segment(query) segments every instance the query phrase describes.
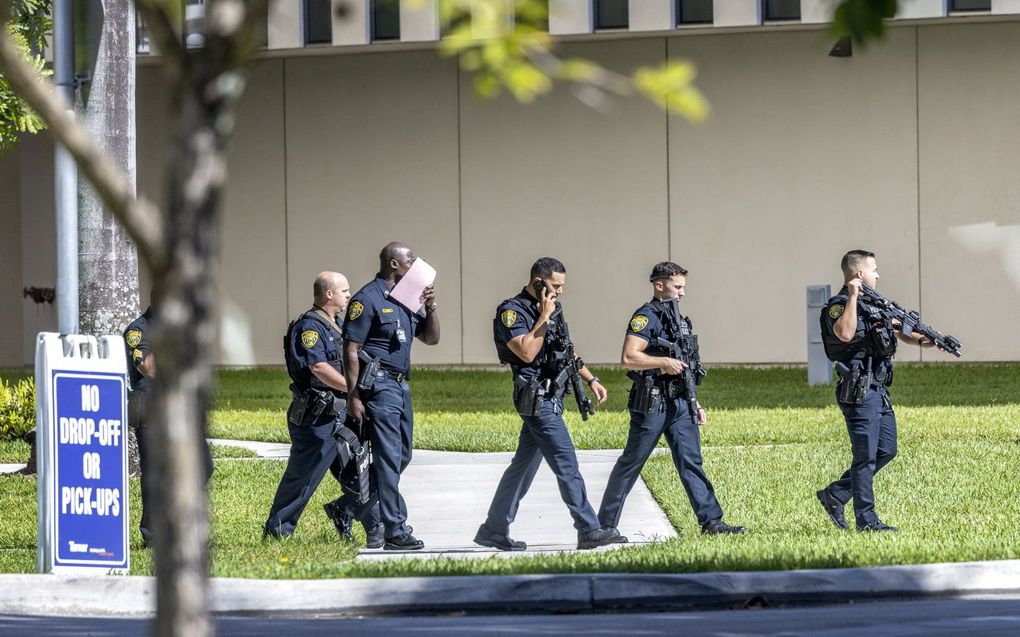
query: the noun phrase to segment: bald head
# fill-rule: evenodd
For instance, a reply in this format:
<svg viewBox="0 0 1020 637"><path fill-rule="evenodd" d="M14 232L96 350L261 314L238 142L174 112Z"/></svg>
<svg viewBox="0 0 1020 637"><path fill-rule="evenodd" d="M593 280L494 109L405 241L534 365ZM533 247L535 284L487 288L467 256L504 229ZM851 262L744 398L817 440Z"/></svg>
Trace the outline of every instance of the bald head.
<svg viewBox="0 0 1020 637"><path fill-rule="evenodd" d="M390 242L380 251L380 274L385 278L399 280L407 271L416 258L412 250L407 244L400 242Z"/></svg>
<svg viewBox="0 0 1020 637"><path fill-rule="evenodd" d="M345 276L337 272L325 271L318 274L313 285L314 304L325 309L333 309L338 312L345 311L350 295L349 284Z"/></svg>

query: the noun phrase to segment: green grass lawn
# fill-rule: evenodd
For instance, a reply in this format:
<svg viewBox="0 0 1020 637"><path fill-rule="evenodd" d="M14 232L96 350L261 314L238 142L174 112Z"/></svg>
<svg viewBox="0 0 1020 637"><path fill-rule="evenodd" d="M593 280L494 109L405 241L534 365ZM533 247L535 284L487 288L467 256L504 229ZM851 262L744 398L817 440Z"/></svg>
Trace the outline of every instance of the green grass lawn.
<svg viewBox="0 0 1020 637"><path fill-rule="evenodd" d="M1020 365L899 366L892 393L900 428L900 456L876 478L877 503L883 518L903 531L893 536L841 532L830 526L813 493L845 469L850 455L844 425L832 399L832 386L807 388L804 369L712 369L702 388L702 401L710 410L710 423L702 430L706 467L730 521L751 528L744 537L701 537L669 456L654 457L642 475L678 532L678 538L654 545L613 551L535 558L353 562L353 549L338 542L325 516L306 514L296 537L285 542L263 542L260 531L284 463L250 459L237 448L214 448L217 469L212 482L212 569L216 576L303 578L439 574L581 572L678 572L804 568L1019 558L1020 549L1020 499L1015 497L1020 453ZM413 379L417 448L469 450L511 450L520 425L509 404L509 376L500 372L418 371ZM287 441L282 413L287 401L285 378L281 370L221 371L211 433L212 437ZM32 572L35 567L36 486L33 478L9 476L0 480L0 572ZM579 448L622 447L628 425L623 407L627 387L619 370L597 370L611 392L611 402L585 424L571 411L567 420ZM151 573L151 554L133 534L132 573ZM338 486L326 479L308 507L311 513L338 494ZM15 458L28 450L22 443L0 443L0 457ZM137 529L138 483L131 481L132 529Z"/></svg>

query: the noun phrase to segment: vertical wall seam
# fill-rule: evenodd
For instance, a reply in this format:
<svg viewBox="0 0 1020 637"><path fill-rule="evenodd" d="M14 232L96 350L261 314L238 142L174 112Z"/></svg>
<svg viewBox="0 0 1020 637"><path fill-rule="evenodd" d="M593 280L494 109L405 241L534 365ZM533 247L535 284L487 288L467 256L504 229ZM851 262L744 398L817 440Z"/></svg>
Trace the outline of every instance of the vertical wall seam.
<svg viewBox="0 0 1020 637"><path fill-rule="evenodd" d="M672 261L671 204L671 183L670 156L671 152L670 139L670 118L668 109L663 109L664 120L665 124L665 160L666 180L665 178L666 194L667 260ZM665 57L664 64L668 64L669 60L669 38L664 36L664 53Z"/></svg>
<svg viewBox="0 0 1020 637"><path fill-rule="evenodd" d="M289 215L288 172L289 158L287 138L288 125L287 102L287 86L286 73L287 59L283 57L282 62L281 80L283 139L283 193L284 199L283 203L284 225L284 266L285 280L284 291L285 295L284 304L285 311L284 326L289 319L289 289L290 285L289 268L290 263L289 252Z"/></svg>
<svg viewBox="0 0 1020 637"><path fill-rule="evenodd" d="M922 231L921 206L921 175L920 164L921 160L920 145L920 105L919 82L919 44L920 32L919 27L915 26L915 151L916 173L916 202L918 287L918 311L923 312L922 283L923 270L922 265L922 250L921 235ZM919 348L919 360L924 361L923 348Z"/></svg>
<svg viewBox="0 0 1020 637"><path fill-rule="evenodd" d="M459 66L459 58L454 60L453 66L456 77L457 129L457 185L458 207L459 280L460 306L460 334L461 364L465 364L466 358L465 354L464 321L464 278L465 274L464 267L463 210L462 174L463 164L462 156L461 91L461 74Z"/></svg>

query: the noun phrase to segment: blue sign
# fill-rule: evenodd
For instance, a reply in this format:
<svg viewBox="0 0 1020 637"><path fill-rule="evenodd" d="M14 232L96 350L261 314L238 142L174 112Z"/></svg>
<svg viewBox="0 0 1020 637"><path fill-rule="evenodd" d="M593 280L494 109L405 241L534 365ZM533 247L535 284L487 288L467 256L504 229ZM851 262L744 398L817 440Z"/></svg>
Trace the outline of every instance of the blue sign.
<svg viewBox="0 0 1020 637"><path fill-rule="evenodd" d="M127 422L125 410L125 380L122 374L109 373L60 371L54 370L52 374L52 392L53 426L51 437L53 454L54 489L51 495L53 509L53 566L124 568L128 567L127 468Z"/></svg>

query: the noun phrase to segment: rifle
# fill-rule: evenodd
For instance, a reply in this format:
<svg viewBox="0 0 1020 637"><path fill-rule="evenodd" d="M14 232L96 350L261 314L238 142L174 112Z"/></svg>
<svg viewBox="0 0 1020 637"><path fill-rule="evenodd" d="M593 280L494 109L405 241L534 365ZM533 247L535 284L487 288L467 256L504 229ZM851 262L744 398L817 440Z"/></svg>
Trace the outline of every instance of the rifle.
<svg viewBox="0 0 1020 637"><path fill-rule="evenodd" d="M681 336L682 332L678 302L675 298L664 302L667 331L672 335L675 341L659 337L651 339L650 345L665 349L669 357L678 359L686 365L679 378L684 387L686 399L692 420L697 424L698 413L697 386L707 374L701 365L699 349L696 336L692 334L685 337Z"/></svg>
<svg viewBox="0 0 1020 637"><path fill-rule="evenodd" d="M908 311L893 301L886 298L869 286L862 284L861 288L862 300L878 310L885 318L900 321L900 331L905 337L910 337L912 333L917 332L931 341L939 348L957 357L961 357L961 351L962 343L953 336L942 334L920 320L920 314L917 310Z"/></svg>
<svg viewBox="0 0 1020 637"><path fill-rule="evenodd" d="M590 415L595 413L594 406L584 390L579 370L585 366L583 360L575 354L574 346L570 338L568 326L564 318L561 305L556 301L556 308L550 317L547 338L551 338L556 347L548 349L546 367L552 371L552 384L555 389L563 388L565 393L573 392L582 420L586 421Z"/></svg>

